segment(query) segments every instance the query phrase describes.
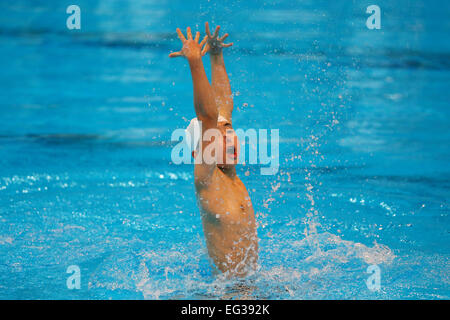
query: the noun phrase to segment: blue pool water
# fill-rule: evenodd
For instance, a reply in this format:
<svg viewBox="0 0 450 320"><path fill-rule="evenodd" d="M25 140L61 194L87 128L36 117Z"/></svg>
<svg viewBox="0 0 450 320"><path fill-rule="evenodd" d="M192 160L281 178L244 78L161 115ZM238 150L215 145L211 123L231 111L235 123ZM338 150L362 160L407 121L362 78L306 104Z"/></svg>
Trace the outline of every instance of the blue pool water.
<svg viewBox="0 0 450 320"><path fill-rule="evenodd" d="M375 1L382 11L381 30L366 29L366 8L372 1L226 1L137 1L110 1L76 0L81 9L81 30L66 29L66 3L59 1L1 1L0 5L0 259L0 299L216 299L221 298L298 299L450 299L449 257L450 135L450 29L448 1ZM169 60L167 54L180 48L175 29L190 26L203 32L204 21L221 25L235 45L224 53L235 99L234 128L280 129L280 169L275 176L262 176L257 165L239 166L238 172L248 189L257 214L260 251L259 270L236 289L237 283L211 275L198 209L195 204L192 166L171 164L171 131L185 127L194 115L191 80L186 60ZM66 269L73 264L81 269L81 289L68 290ZM372 265L380 267L380 290L369 291L367 268Z"/></svg>

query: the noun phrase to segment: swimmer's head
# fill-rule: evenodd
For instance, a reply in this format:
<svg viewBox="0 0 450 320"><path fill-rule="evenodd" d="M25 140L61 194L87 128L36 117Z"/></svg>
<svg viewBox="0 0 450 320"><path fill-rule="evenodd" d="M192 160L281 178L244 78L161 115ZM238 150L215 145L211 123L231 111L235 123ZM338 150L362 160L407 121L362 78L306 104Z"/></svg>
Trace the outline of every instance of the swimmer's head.
<svg viewBox="0 0 450 320"><path fill-rule="evenodd" d="M222 152L222 159L217 159L217 163L219 168L225 169L230 168L238 163L239 155L239 145L238 138L234 130L230 121L223 117L219 116L217 126L223 138L218 140L219 144L218 148L221 148Z"/></svg>
<svg viewBox="0 0 450 320"><path fill-rule="evenodd" d="M216 142L216 146L217 150L221 150L223 152L216 152L217 156L216 161L219 168L225 169L238 163L239 151L239 143L231 122L226 118L219 114L217 122L217 127L219 138ZM186 131L186 140L188 145L192 151L192 155L195 159L199 153L201 130L200 124L196 117L191 121Z"/></svg>

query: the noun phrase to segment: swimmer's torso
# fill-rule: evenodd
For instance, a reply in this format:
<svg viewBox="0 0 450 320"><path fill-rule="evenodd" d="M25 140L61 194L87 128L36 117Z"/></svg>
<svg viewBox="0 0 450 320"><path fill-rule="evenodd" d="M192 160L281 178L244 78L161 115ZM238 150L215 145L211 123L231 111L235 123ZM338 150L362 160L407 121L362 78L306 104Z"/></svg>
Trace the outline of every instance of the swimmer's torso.
<svg viewBox="0 0 450 320"><path fill-rule="evenodd" d="M209 254L213 260L216 267L223 272L227 272L232 275L245 275L249 269L255 269L258 256L258 247L256 225L253 207L247 191L243 183L237 176L231 178L224 174L220 169L216 168L207 186L196 184L197 196L201 213L204 232Z"/></svg>

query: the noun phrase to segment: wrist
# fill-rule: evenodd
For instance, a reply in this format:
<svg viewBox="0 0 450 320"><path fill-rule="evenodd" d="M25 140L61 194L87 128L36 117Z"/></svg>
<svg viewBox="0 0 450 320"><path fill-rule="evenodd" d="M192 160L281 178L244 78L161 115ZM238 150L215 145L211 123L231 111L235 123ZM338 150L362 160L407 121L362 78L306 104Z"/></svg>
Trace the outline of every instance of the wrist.
<svg viewBox="0 0 450 320"><path fill-rule="evenodd" d="M202 61L201 56L196 56L194 57L188 57L187 59L190 65L192 66L201 65L202 63Z"/></svg>
<svg viewBox="0 0 450 320"><path fill-rule="evenodd" d="M220 52L216 53L211 53L210 51L210 59L212 63L222 63L223 65L224 61L222 51L221 49Z"/></svg>

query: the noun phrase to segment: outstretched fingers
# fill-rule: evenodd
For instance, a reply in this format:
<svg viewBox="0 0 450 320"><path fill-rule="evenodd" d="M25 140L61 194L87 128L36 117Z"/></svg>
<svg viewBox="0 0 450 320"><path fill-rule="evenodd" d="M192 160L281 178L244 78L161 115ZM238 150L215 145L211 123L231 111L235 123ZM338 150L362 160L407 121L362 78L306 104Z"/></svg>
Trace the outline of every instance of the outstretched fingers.
<svg viewBox="0 0 450 320"><path fill-rule="evenodd" d="M202 57L203 56L208 52L209 52L210 48L211 47L207 44L206 44L201 52Z"/></svg>
<svg viewBox="0 0 450 320"><path fill-rule="evenodd" d="M170 53L169 56L171 58L183 56L184 55L180 52L172 52L174 53Z"/></svg>
<svg viewBox="0 0 450 320"><path fill-rule="evenodd" d="M199 45L200 45L201 48L207 41L208 37L209 36L205 36L202 41L201 41Z"/></svg>
<svg viewBox="0 0 450 320"><path fill-rule="evenodd" d="M218 40L222 42L223 41L230 35L227 33L221 37L218 38Z"/></svg>
<svg viewBox="0 0 450 320"><path fill-rule="evenodd" d="M222 42L230 35L227 32L226 34L219 38L218 40L222 43L222 47L229 47L233 45L233 43L226 44Z"/></svg>
<svg viewBox="0 0 450 320"><path fill-rule="evenodd" d="M219 29L220 31L220 26L217 26L212 37L214 38L218 37Z"/></svg>
<svg viewBox="0 0 450 320"><path fill-rule="evenodd" d="M211 38L211 35L209 27L209 23L207 21L205 24L205 32L208 37Z"/></svg>
<svg viewBox="0 0 450 320"><path fill-rule="evenodd" d="M193 40L191 28L187 26L186 33L186 38L178 27L176 30L179 38L184 45L186 41L191 40L200 45L201 51L202 56L211 50L220 50L221 47L229 47L233 45L233 43L226 44L222 42L230 35L227 33L221 37L219 37L220 26L216 27L214 32L211 36L208 22L205 23L205 29L206 35L199 44L200 36L200 32L197 31ZM169 58L184 56L183 50L177 52L173 52L169 54Z"/></svg>
<svg viewBox="0 0 450 320"><path fill-rule="evenodd" d="M220 26L217 26L215 30L213 35L212 36L209 28L209 24L207 21L205 24L205 31L206 35L210 38L216 38L218 37L219 29L220 31Z"/></svg>
<svg viewBox="0 0 450 320"><path fill-rule="evenodd" d="M186 39L179 28L177 28L176 31L178 35L178 36L182 43L186 42Z"/></svg>
<svg viewBox="0 0 450 320"><path fill-rule="evenodd" d="M208 44L207 43L208 36L205 36L202 41L201 41L199 45L201 46L199 47L203 47L201 53L202 57L203 56L208 52L210 48Z"/></svg>

